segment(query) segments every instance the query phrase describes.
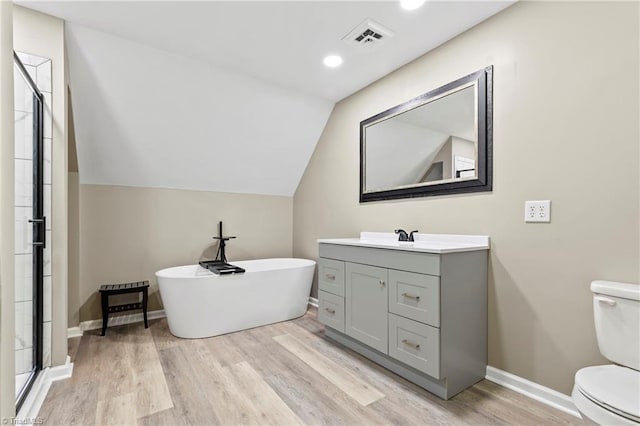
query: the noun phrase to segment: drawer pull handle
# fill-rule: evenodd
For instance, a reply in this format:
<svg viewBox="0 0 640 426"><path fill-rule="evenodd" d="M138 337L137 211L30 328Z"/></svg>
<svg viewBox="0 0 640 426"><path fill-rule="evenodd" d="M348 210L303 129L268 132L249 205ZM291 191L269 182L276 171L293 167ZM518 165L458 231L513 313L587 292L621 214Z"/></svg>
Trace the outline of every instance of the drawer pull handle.
<svg viewBox="0 0 640 426"><path fill-rule="evenodd" d="M327 307L328 308L325 308L326 311L333 315L334 313L335 315L335 310Z"/></svg>
<svg viewBox="0 0 640 426"><path fill-rule="evenodd" d="M417 344L410 341L406 339L404 339L403 338L402 343L417 350L421 349L420 348L420 344Z"/></svg>
<svg viewBox="0 0 640 426"><path fill-rule="evenodd" d="M420 299L420 296L416 295L414 295L407 293L403 293L402 296L408 298L413 299L417 301L421 300Z"/></svg>
<svg viewBox="0 0 640 426"><path fill-rule="evenodd" d="M329 274L325 274L325 276L328 280L335 281L336 277L335 275Z"/></svg>

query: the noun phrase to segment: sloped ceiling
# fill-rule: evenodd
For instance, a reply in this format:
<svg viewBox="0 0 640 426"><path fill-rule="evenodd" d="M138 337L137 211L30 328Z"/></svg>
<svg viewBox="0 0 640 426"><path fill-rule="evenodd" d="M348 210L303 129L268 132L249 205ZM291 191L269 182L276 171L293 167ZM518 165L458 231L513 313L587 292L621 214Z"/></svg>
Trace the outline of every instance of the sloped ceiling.
<svg viewBox="0 0 640 426"><path fill-rule="evenodd" d="M512 4L514 1L467 1L427 2L420 10L408 12L401 9L396 1L317 2L312 1L206 2L147 1L89 2L40 2L18 1L22 5L65 19L80 179L82 183L159 187L292 196L335 103ZM345 43L342 38L367 17L390 28L396 34L374 49L362 49ZM330 52L342 55L346 61L338 70L322 67L322 58Z"/></svg>
<svg viewBox="0 0 640 426"><path fill-rule="evenodd" d="M260 80L73 24L66 27L80 178L81 183L173 188L292 196L333 106L332 102L266 83Z"/></svg>

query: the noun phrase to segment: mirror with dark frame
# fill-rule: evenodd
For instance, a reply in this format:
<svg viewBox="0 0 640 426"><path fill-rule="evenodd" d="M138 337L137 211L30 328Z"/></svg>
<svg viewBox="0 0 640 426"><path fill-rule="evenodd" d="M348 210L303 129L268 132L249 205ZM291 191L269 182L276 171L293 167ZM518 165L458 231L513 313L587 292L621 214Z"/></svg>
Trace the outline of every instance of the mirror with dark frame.
<svg viewBox="0 0 640 426"><path fill-rule="evenodd" d="M492 68L491 66L438 88L360 122L360 202L486 191L492 191Z"/></svg>

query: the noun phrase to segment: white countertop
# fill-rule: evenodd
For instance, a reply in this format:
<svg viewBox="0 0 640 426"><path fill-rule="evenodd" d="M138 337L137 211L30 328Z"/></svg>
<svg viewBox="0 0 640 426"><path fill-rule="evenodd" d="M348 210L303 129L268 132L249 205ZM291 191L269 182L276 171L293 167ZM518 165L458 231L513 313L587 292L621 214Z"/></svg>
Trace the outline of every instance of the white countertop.
<svg viewBox="0 0 640 426"><path fill-rule="evenodd" d="M398 235L394 233L368 232L361 232L360 238L317 239L317 243L344 245L387 249L440 254L481 250L488 250L490 246L489 236L475 235L435 234L414 234L415 242L402 242L398 241Z"/></svg>

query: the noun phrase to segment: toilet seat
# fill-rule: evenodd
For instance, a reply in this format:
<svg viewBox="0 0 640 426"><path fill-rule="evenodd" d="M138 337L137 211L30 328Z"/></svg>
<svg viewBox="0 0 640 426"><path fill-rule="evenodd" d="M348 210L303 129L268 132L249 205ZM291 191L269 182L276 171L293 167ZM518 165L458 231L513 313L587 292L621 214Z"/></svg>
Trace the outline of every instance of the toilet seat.
<svg viewBox="0 0 640 426"><path fill-rule="evenodd" d="M584 368L578 371L575 378L575 385L578 391L593 403L614 414L640 424L640 371L616 365L604 365Z"/></svg>

